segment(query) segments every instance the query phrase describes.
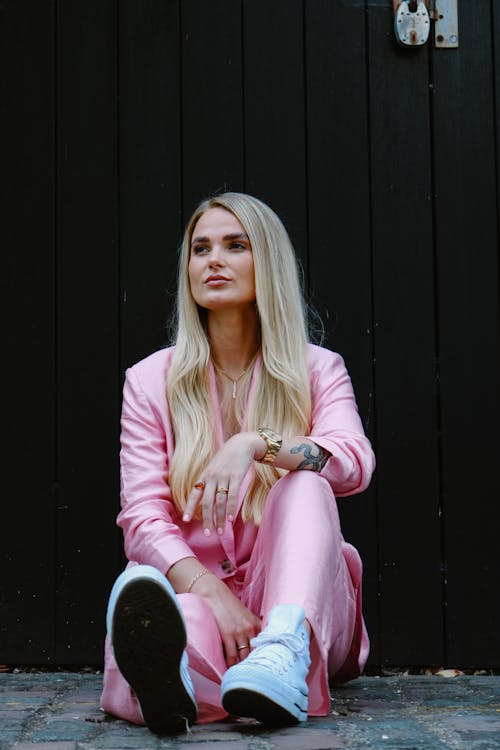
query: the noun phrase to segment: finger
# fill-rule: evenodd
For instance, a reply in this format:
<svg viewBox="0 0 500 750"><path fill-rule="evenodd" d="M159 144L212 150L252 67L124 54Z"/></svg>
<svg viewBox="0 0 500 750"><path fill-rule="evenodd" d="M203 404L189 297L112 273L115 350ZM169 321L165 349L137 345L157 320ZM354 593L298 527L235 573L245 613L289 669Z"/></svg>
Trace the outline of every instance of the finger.
<svg viewBox="0 0 500 750"><path fill-rule="evenodd" d="M203 492L203 496L201 500L202 514L202 522L205 536L210 536L213 528L214 502L215 502L216 484L212 481L208 481Z"/></svg>
<svg viewBox="0 0 500 750"><path fill-rule="evenodd" d="M251 649L250 644L242 644L236 646L237 653L238 655L238 659L239 661L243 661L249 654Z"/></svg>
<svg viewBox="0 0 500 750"><path fill-rule="evenodd" d="M231 481L229 485L229 492L227 496L227 502L226 506L227 520L230 522L233 522L236 512L238 496L238 492L240 484L239 482Z"/></svg>
<svg viewBox="0 0 500 750"><path fill-rule="evenodd" d="M245 474L237 470L229 479L229 492L227 498L226 508L227 518L228 522L233 522L236 513L238 502L239 491L245 475Z"/></svg>
<svg viewBox="0 0 500 750"><path fill-rule="evenodd" d="M223 644L225 653L226 661L227 666L229 667L239 662L239 658L238 653L234 639L235 638L228 637L227 639L223 639Z"/></svg>
<svg viewBox="0 0 500 750"><path fill-rule="evenodd" d="M249 645L249 652L253 650L251 643L252 638L257 637L262 630L262 622L258 617L254 617L251 633L248 637Z"/></svg>
<svg viewBox="0 0 500 750"><path fill-rule="evenodd" d="M228 479L221 480L217 484L215 500L216 524L218 533L222 534L225 523L226 517L227 499L229 490L228 489Z"/></svg>
<svg viewBox="0 0 500 750"><path fill-rule="evenodd" d="M202 497L204 491L205 485L204 481L201 480L195 484L191 490L188 499L183 515L183 521L188 522L191 520Z"/></svg>

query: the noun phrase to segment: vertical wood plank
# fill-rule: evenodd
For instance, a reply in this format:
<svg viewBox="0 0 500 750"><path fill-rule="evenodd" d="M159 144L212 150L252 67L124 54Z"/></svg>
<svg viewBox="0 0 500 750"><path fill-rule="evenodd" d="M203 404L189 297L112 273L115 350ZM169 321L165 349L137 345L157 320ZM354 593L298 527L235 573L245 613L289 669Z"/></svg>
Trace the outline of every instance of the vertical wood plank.
<svg viewBox="0 0 500 750"><path fill-rule="evenodd" d="M441 600L441 550L439 476L436 411L434 275L432 212L431 154L429 120L428 52L426 47L415 51L399 48L394 40L392 3L380 1L368 3L371 148L376 378L376 393L381 601L381 657L385 664L440 664L443 658L443 630Z"/></svg>
<svg viewBox="0 0 500 750"><path fill-rule="evenodd" d="M496 175L496 184L497 202L496 206L497 226L500 234L500 45L498 40L500 39L500 7L492 0L491 1L491 31L492 37L491 41L492 47L492 57L494 84L495 114L495 129L496 157L495 161Z"/></svg>
<svg viewBox="0 0 500 750"><path fill-rule="evenodd" d="M0 22L0 56L2 113L0 119L0 160L1 164L0 231L3 264L2 279L3 320L9 322L3 327L2 418L7 427L2 467L4 503L2 535L0 598L0 626L1 658L4 663L48 664L54 662L55 484L55 412L54 379L55 318L54 301L54 154L55 132L54 103L54 4L50 1L2 2Z"/></svg>
<svg viewBox="0 0 500 750"><path fill-rule="evenodd" d="M179 13L178 3L159 0L145 4L127 0L119 5L119 55L120 230L121 306L121 370L166 344L168 337L166 323L171 313L176 287L177 252L181 231L180 114Z"/></svg>
<svg viewBox="0 0 500 750"><path fill-rule="evenodd" d="M199 201L215 192L230 190L242 190L244 181L242 148L243 142L241 22L241 4L239 0L213 0L209 3L199 0L183 0L181 4L182 74L182 153L184 222Z"/></svg>
<svg viewBox="0 0 500 750"><path fill-rule="evenodd" d="M307 156L310 282L312 303L318 309L325 326L325 345L343 354L352 379L362 419L369 436L373 438L372 312L368 123L366 36L366 13L360 4L331 3L327 0L311 0L305 4L307 120L308 151ZM371 641L370 662L379 664L378 633L378 579L377 516L374 482L368 493L338 501L344 536L360 550L364 566L364 610ZM342 45L334 40L347 40Z"/></svg>
<svg viewBox="0 0 500 750"><path fill-rule="evenodd" d="M303 8L301 0L276 0L270 3L265 0L243 0L245 151L245 179L246 191L261 198L279 214L286 226L307 273L306 151L304 69Z"/></svg>
<svg viewBox="0 0 500 750"><path fill-rule="evenodd" d="M492 64L492 38L496 42L495 56L498 61L498 35L492 34L489 0L480 0L472 5L460 3L460 46L458 50L434 51L434 118L437 204L436 219L443 452L443 480L447 590L446 596L447 652L449 664L473 667L499 665L500 604L498 594L500 563L496 553L499 521L500 476L498 472L500 407L499 398L500 367L498 219L496 157L494 83ZM499 32L497 7L493 12Z"/></svg>
<svg viewBox="0 0 500 750"><path fill-rule="evenodd" d="M116 71L116 3L112 0L93 0L84 4L70 1L57 5L58 115L58 409L58 460L59 492L57 538L58 570L57 601L57 660L59 664L78 663L97 663L102 660L105 606L114 573L112 563L117 548L115 522L118 487L118 287L116 137L117 76Z"/></svg>

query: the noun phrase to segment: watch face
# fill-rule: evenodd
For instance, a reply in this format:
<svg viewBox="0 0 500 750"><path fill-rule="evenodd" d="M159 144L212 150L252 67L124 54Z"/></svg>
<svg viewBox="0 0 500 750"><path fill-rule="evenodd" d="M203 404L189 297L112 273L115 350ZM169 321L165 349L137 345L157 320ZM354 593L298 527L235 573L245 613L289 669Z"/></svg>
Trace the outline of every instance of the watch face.
<svg viewBox="0 0 500 750"><path fill-rule="evenodd" d="M262 432L272 441L276 443L280 443L282 439L280 435L274 431L269 428L262 428Z"/></svg>

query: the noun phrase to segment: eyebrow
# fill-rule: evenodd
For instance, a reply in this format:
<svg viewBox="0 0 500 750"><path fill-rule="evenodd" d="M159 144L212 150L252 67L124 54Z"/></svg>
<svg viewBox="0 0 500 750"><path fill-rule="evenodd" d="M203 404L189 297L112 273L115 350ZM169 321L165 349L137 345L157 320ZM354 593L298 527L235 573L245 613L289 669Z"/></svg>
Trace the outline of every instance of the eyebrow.
<svg viewBox="0 0 500 750"><path fill-rule="evenodd" d="M249 241L249 236L245 233L231 233L223 236L223 241L228 241L238 239L244 239ZM191 242L191 246L198 243L205 243L210 242L210 238L205 236L198 236L200 237L193 238Z"/></svg>

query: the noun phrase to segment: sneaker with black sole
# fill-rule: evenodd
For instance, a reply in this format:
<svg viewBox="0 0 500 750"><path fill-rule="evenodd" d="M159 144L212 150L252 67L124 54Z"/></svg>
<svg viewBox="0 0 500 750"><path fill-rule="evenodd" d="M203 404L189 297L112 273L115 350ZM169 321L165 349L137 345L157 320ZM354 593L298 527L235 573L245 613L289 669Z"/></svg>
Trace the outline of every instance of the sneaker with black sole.
<svg viewBox="0 0 500 750"><path fill-rule="evenodd" d="M271 610L267 627L255 638L251 640L252 651L243 661L229 668L223 676L221 688L222 702L226 711L233 715L253 718L266 724L281 725L291 724L307 720L308 698L308 688L306 679L310 664L309 645L309 636L304 627L305 612L302 608L296 605L278 605Z"/></svg>
<svg viewBox="0 0 500 750"><path fill-rule="evenodd" d="M116 661L120 671L131 687L138 699L145 723L151 731L157 734L170 734L185 730L196 720L197 708L192 682L188 669L188 659L186 651L186 630L183 616L173 588L161 572L151 566L139 565L124 571L115 582L110 597L107 614L107 627Z"/></svg>

